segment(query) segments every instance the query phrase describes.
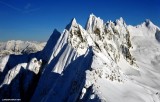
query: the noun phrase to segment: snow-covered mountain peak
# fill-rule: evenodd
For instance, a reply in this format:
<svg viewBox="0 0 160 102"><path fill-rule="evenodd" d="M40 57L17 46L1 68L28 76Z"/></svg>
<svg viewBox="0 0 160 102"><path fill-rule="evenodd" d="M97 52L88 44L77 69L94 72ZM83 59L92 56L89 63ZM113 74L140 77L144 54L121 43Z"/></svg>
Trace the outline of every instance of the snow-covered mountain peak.
<svg viewBox="0 0 160 102"><path fill-rule="evenodd" d="M74 17L72 20L72 25L77 24L76 19Z"/></svg>
<svg viewBox="0 0 160 102"><path fill-rule="evenodd" d="M146 19L144 23L147 25L145 26L150 26L148 25L153 24L150 19Z"/></svg>
<svg viewBox="0 0 160 102"><path fill-rule="evenodd" d="M91 14L86 25L86 29L76 22L75 18L68 24L62 33L60 33L55 29L49 39L43 50L37 53L26 55L10 55L0 60L0 99L21 99L21 101L41 102L39 101L48 102L52 101L57 102L104 102L108 101L113 102L160 102L160 80L159 71L160 51L159 43L160 41L160 30L151 21L147 21L137 27L126 25L125 21L121 18L113 22L111 21L104 23L103 20L93 14ZM9 42L7 46L11 46L13 42ZM13 49L17 49L17 42L16 45Z"/></svg>
<svg viewBox="0 0 160 102"><path fill-rule="evenodd" d="M99 29L103 29L104 22L103 21L100 17L97 17L93 14L92 13L89 17L88 21L86 25L86 29L89 33L93 33L95 29L96 31L97 27Z"/></svg>
<svg viewBox="0 0 160 102"><path fill-rule="evenodd" d="M76 27L78 25L77 22L75 18L73 18L70 23L70 27Z"/></svg>
<svg viewBox="0 0 160 102"><path fill-rule="evenodd" d="M150 28L148 29L156 30L158 27L154 24L153 23L151 20L147 19L146 19L144 23L146 27Z"/></svg>
<svg viewBox="0 0 160 102"><path fill-rule="evenodd" d="M46 43L47 42L43 42L29 41L14 40L9 40L11 41L4 42L0 42L0 57L2 57L10 54L14 54L18 55L19 54L25 54L34 53L38 51L41 51L44 47Z"/></svg>
<svg viewBox="0 0 160 102"><path fill-rule="evenodd" d="M69 32L72 28L79 26L78 25L75 18L73 18L70 23L66 26L66 28Z"/></svg>
<svg viewBox="0 0 160 102"><path fill-rule="evenodd" d="M127 27L126 26L126 24L123 18L121 16L120 18L116 20L116 25L123 26Z"/></svg>
<svg viewBox="0 0 160 102"><path fill-rule="evenodd" d="M159 29L159 27L154 24L153 23L150 19L146 19L144 22L139 25L135 26L138 28L142 28L140 27L144 28L147 28L153 30Z"/></svg>
<svg viewBox="0 0 160 102"><path fill-rule="evenodd" d="M61 35L61 33L57 30L55 29L47 42L47 43L42 52L43 54L43 56L42 56L45 61L48 62L51 55L53 51L54 47L56 44Z"/></svg>
<svg viewBox="0 0 160 102"><path fill-rule="evenodd" d="M124 20L121 16L119 20L122 22L124 22Z"/></svg>
<svg viewBox="0 0 160 102"><path fill-rule="evenodd" d="M159 27L154 24L153 23L153 22L148 19L145 20L145 21L140 24L136 26L130 26L132 25L127 26L127 27L132 34L130 35L133 36L141 36L146 37L150 39L152 38L152 40L155 40L155 36L156 32L158 32L160 30Z"/></svg>

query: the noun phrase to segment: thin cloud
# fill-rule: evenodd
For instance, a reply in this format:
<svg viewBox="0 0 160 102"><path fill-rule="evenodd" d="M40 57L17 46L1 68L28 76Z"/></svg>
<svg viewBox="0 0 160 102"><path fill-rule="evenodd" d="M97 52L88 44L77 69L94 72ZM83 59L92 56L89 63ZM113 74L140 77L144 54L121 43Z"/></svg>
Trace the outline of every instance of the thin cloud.
<svg viewBox="0 0 160 102"><path fill-rule="evenodd" d="M36 8L32 9L24 10L23 13L29 13L34 12L40 10L40 8Z"/></svg>
<svg viewBox="0 0 160 102"><path fill-rule="evenodd" d="M26 9L30 9L31 5L29 2L24 8L24 9L28 10Z"/></svg>
<svg viewBox="0 0 160 102"><path fill-rule="evenodd" d="M24 9L22 9L7 3L2 1L0 1L0 4L2 4L12 9L22 13L29 13L34 12L39 10L41 8L37 8L29 9L31 8L31 4L29 2L25 7L24 5Z"/></svg>
<svg viewBox="0 0 160 102"><path fill-rule="evenodd" d="M21 9L9 4L2 1L0 1L0 3L8 7L17 11L23 12L22 11L22 9Z"/></svg>

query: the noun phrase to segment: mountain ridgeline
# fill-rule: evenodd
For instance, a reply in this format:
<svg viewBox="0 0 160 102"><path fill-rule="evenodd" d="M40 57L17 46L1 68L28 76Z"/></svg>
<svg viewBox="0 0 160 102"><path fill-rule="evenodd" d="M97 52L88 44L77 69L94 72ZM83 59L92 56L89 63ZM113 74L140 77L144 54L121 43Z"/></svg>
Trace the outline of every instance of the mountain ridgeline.
<svg viewBox="0 0 160 102"><path fill-rule="evenodd" d="M101 18L91 14L88 20L85 28L78 24L75 18L68 24L62 33L61 33L55 29L43 49L40 51L28 54L14 55L14 54L5 56L0 59L0 99L20 99L24 102L72 102L160 102L160 62L160 28L155 25L149 20L147 20L141 24L136 26L127 25L122 17L113 22L112 21L104 22Z"/></svg>

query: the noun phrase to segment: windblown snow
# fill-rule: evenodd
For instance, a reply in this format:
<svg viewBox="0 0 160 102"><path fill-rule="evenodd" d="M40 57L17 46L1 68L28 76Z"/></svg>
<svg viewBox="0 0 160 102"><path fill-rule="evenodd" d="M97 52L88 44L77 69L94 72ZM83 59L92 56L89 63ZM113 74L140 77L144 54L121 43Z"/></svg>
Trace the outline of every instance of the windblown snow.
<svg viewBox="0 0 160 102"><path fill-rule="evenodd" d="M112 21L104 22L101 18L91 14L88 20L85 28L78 24L75 18L68 24L62 33L59 32L55 29L43 49L43 44L34 44L23 46L24 42L22 44L23 51L30 46L36 46L26 52L34 50L32 53L17 55L12 54L12 55L3 56L0 62L0 99L21 99L21 101L42 102L113 102L160 102L160 32L160 28L155 25L148 19L140 25L135 26L127 25L123 19L123 18L118 19L113 22ZM13 44L8 42L6 45L7 49L2 49L1 51L7 50ZM16 43L12 49L17 50L16 44L21 42L13 42Z"/></svg>

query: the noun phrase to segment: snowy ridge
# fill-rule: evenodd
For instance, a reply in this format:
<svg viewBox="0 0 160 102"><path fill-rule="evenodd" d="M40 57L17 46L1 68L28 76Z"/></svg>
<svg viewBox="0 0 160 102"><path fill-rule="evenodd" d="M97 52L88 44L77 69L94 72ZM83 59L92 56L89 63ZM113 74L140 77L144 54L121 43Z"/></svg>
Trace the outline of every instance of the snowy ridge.
<svg viewBox="0 0 160 102"><path fill-rule="evenodd" d="M40 102L38 101L47 102L53 101L56 102L102 102L100 101L109 102L160 102L160 80L159 82L160 74L159 64L160 58L160 29L149 20L147 20L143 23L137 26L127 25L122 17L114 22L110 21L105 23L101 18L91 14L89 17L85 28L78 24L75 18L68 24L61 35L57 30L54 30L43 50L39 52L26 55L10 55L2 58L0 64L0 74L1 78L0 89L1 98L19 98L23 101ZM17 90L13 88L17 86ZM16 91L17 94L13 95ZM24 59L20 61L19 59Z"/></svg>
<svg viewBox="0 0 160 102"><path fill-rule="evenodd" d="M5 42L0 42L0 57L1 57L11 54L25 54L34 53L38 51L41 51L44 47L46 43L44 42L34 42L24 41L18 40L14 41L16 40L13 40Z"/></svg>

